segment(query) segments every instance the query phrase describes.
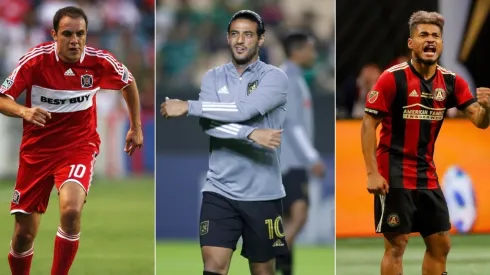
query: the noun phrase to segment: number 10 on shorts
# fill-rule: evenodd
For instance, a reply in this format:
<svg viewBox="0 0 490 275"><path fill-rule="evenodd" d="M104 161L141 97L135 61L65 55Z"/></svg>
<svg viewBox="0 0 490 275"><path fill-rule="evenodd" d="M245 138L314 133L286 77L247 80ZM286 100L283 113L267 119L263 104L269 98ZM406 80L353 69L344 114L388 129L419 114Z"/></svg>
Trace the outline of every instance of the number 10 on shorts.
<svg viewBox="0 0 490 275"><path fill-rule="evenodd" d="M86 171L86 166L82 164L79 164L75 165L70 165L70 172L68 176L68 178L74 177L77 178L83 178L84 175Z"/></svg>
<svg viewBox="0 0 490 275"><path fill-rule="evenodd" d="M282 238L285 236L281 231L282 221L282 217L280 216L278 216L275 220L271 219L267 219L266 218L265 223L267 226L268 227L269 239L273 240L275 237L276 236L278 238Z"/></svg>

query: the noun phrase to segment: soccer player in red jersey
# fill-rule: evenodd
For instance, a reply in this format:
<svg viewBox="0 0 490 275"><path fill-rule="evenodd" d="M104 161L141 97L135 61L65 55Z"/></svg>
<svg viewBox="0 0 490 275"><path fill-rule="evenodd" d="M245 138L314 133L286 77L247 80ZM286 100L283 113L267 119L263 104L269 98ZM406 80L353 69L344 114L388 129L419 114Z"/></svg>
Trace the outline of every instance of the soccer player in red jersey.
<svg viewBox="0 0 490 275"><path fill-rule="evenodd" d="M410 36L408 46L412 53L411 60L398 64L384 71L366 98L366 105L361 134L362 146L368 177L367 188L369 192L375 194L375 218L376 232L384 234L385 251L381 264L381 275L403 274L402 259L411 232L419 232L424 239L426 247L422 268L422 275L437 275L446 274L446 261L450 248L450 239L448 233L451 227L447 205L439 184L433 159L434 145L447 110L453 106L463 111L467 118L479 128L485 129L489 126L490 88L477 88L477 99L473 97L465 80L437 64L443 49L442 35L444 23L444 19L439 13L420 11L413 14L409 20ZM382 123L379 143L377 146L376 129Z"/></svg>
<svg viewBox="0 0 490 275"><path fill-rule="evenodd" d="M129 155L142 146L143 140L141 125L138 89L131 73L107 51L99 50L86 46L87 26L87 18L83 10L75 7L66 7L57 11L53 19L54 28L51 32L54 42L44 43L33 48L19 60L18 65L0 88L0 112L10 117L19 117L23 119L23 136L20 149L19 168L10 212L15 215L15 226L8 258L12 275L22 275L29 274L34 251L33 244L39 227L41 214L45 213L52 188L56 186L59 196L60 222L54 243L54 256L51 275L67 274L73 262L79 245L81 212L91 183L95 158L99 151L100 139L96 129L96 92L100 89L121 91L128 107L130 118L130 129L127 133L125 151ZM17 104L15 100L23 91L27 92L25 106Z"/></svg>

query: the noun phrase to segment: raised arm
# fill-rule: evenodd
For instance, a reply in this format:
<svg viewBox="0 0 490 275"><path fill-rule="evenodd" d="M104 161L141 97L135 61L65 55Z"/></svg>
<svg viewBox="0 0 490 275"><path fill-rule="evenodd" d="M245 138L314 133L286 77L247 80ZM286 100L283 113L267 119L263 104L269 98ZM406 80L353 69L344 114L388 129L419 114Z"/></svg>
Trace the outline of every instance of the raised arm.
<svg viewBox="0 0 490 275"><path fill-rule="evenodd" d="M455 93L456 101L458 104L458 109L462 110L467 118L477 127L481 129L487 129L490 123L490 98L490 88L477 88L477 102L470 92L468 86L462 78L456 77Z"/></svg>

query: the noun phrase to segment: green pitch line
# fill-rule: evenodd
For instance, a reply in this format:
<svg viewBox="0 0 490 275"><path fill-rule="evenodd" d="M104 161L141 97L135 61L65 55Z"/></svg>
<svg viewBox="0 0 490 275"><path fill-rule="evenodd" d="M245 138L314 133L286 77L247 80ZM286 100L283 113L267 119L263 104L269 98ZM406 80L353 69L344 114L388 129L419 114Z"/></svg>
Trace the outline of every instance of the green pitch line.
<svg viewBox="0 0 490 275"><path fill-rule="evenodd" d="M379 274L380 262L384 252L383 245L383 240L379 238L371 239L343 239L337 240L336 249L337 275L355 275L360 274L371 275L375 275ZM490 269L490 251L487 244L490 244L490 235L469 235L467 236L452 236L452 247L448 259L448 274L460 274L471 275L487 274ZM410 240L404 256L404 274L420 274L425 247L420 237L413 237Z"/></svg>
<svg viewBox="0 0 490 275"><path fill-rule="evenodd" d="M154 275L154 191L153 178L136 178L119 181L110 181L99 179L94 179L82 218L82 227L79 251L69 275L91 274ZM59 217L57 195L53 194L46 214L42 217L41 226L35 243L34 256L31 270L31 274L49 274L53 256L53 248ZM9 213L10 200L12 196L13 182L0 182L0 241L0 259L0 274L10 274L7 257L13 226L13 218Z"/></svg>
<svg viewBox="0 0 490 275"><path fill-rule="evenodd" d="M202 263L199 244L194 242L167 242L159 241L157 244L157 275L174 274L202 274ZM320 247L298 246L295 251L296 258L295 275L311 275L315 274L328 275L334 275L334 252L333 247ZM229 275L250 275L247 260L240 255L241 248L238 248L234 253Z"/></svg>

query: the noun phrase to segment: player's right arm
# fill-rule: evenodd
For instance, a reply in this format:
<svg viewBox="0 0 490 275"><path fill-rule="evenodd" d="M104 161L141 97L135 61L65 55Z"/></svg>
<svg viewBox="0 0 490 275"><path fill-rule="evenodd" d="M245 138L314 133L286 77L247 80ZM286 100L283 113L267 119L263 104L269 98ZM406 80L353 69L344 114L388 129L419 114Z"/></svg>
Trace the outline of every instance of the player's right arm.
<svg viewBox="0 0 490 275"><path fill-rule="evenodd" d="M271 70L265 74L261 81L253 92L243 100L237 102L227 103L216 101L188 101L188 115L206 118L226 122L240 122L249 120L258 115L263 115L287 102L288 80L287 76L281 70Z"/></svg>
<svg viewBox="0 0 490 275"><path fill-rule="evenodd" d="M214 137L222 139L238 139L250 141L248 137L256 128L245 125L234 123L226 123L201 117L199 120L199 123L203 131L207 134ZM201 83L201 89L199 95L199 101L218 102L219 100L216 91L215 87L214 74L213 70L209 70L204 76Z"/></svg>
<svg viewBox="0 0 490 275"><path fill-rule="evenodd" d="M367 173L368 177L368 183L367 188L370 193L380 194L384 194L388 192L388 185L385 179L380 174L378 170L376 156L377 142L376 131L382 121L383 117L389 114L396 89L394 77L390 72L385 71L378 80L366 97L365 114L363 118L361 129L361 145Z"/></svg>
<svg viewBox="0 0 490 275"><path fill-rule="evenodd" d="M45 110L38 107L28 108L17 103L15 100L27 87L30 82L31 76L31 70L25 62L18 65L18 66L13 72L5 81L0 88L0 113L12 117L22 118L27 121L36 125L43 127L47 120L51 118L51 114Z"/></svg>
<svg viewBox="0 0 490 275"><path fill-rule="evenodd" d="M227 123L202 117L198 120L201 127L205 133L211 136L222 139L238 139L253 142L268 148L273 149L279 146L281 142L281 131L272 129L259 129L246 125L235 123ZM214 79L214 72L211 70L204 75L201 85L201 90L199 96L199 102L207 101L210 102L219 102L219 99L217 95Z"/></svg>

